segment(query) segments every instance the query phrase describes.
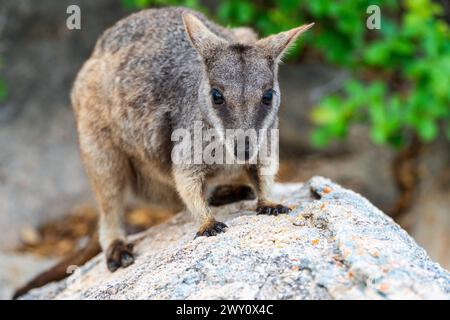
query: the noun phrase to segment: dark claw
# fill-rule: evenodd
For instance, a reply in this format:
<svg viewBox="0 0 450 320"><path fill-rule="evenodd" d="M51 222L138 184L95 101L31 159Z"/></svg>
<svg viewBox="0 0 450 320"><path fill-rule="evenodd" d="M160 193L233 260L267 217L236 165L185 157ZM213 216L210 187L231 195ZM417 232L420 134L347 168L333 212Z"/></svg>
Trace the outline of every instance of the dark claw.
<svg viewBox="0 0 450 320"><path fill-rule="evenodd" d="M195 235L198 237L199 236L203 236L207 237L211 236L210 232L208 231L204 231L203 235L202 233L201 235L199 232Z"/></svg>
<svg viewBox="0 0 450 320"><path fill-rule="evenodd" d="M212 236L216 236L217 234L225 232L225 229L229 227L228 226L222 222L214 221L209 225L202 229L198 232L197 233L194 239L201 236L205 236L207 237Z"/></svg>
<svg viewBox="0 0 450 320"><path fill-rule="evenodd" d="M132 252L133 248L133 244L126 244L120 240L116 240L111 244L106 253L107 259L107 265L108 269L112 272L116 271L117 269L121 267L125 268L134 263L134 257Z"/></svg>
<svg viewBox="0 0 450 320"><path fill-rule="evenodd" d="M119 268L119 264L114 261L115 260L109 259L108 258L107 265L108 269L112 272L114 272Z"/></svg>
<svg viewBox="0 0 450 320"><path fill-rule="evenodd" d="M288 207L281 205L277 205L277 209L279 213L284 214L290 213L289 212L293 209L291 209Z"/></svg>
<svg viewBox="0 0 450 320"><path fill-rule="evenodd" d="M125 252L121 254L121 258L120 259L122 267L127 267L133 263L134 261L134 257L126 252Z"/></svg>
<svg viewBox="0 0 450 320"><path fill-rule="evenodd" d="M280 214L286 214L290 212L292 210L288 207L283 205L277 204L279 205L267 205L261 206L256 209L256 211L258 215L262 214L269 215L273 215L277 216Z"/></svg>
<svg viewBox="0 0 450 320"><path fill-rule="evenodd" d="M215 230L219 233L224 232L225 230L228 226L225 224L221 222L216 222L215 227L214 225L214 230Z"/></svg>

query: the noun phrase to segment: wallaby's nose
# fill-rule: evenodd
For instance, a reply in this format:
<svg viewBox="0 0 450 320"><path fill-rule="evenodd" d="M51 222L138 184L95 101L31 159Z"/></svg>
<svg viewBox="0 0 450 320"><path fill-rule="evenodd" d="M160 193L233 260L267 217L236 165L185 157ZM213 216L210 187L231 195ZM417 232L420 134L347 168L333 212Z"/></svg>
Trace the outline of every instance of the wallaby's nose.
<svg viewBox="0 0 450 320"><path fill-rule="evenodd" d="M250 140L248 136L245 137L245 142L242 146L239 144L237 139L235 139L234 146L234 153L235 157L238 157L238 151L240 151L243 147L243 149L240 154L244 153L243 154L246 161L249 160L250 156L251 145L250 144Z"/></svg>

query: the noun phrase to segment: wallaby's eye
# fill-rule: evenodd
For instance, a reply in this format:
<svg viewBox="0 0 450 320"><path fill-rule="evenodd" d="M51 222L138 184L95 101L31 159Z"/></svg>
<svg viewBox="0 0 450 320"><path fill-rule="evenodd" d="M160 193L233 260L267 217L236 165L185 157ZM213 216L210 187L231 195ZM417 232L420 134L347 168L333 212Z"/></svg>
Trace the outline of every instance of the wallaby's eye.
<svg viewBox="0 0 450 320"><path fill-rule="evenodd" d="M270 90L265 91L261 99L261 101L263 105L270 106L272 104L273 96L273 89L268 89Z"/></svg>
<svg viewBox="0 0 450 320"><path fill-rule="evenodd" d="M214 104L218 105L222 105L225 101L223 96L221 92L220 91L216 89L212 89L211 93L212 99Z"/></svg>

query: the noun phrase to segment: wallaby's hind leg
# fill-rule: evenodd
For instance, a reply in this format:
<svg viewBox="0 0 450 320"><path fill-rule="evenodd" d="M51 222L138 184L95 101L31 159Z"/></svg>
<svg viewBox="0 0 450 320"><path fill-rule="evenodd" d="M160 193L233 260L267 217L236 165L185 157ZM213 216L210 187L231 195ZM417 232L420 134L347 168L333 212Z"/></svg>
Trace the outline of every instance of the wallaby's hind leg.
<svg viewBox="0 0 450 320"><path fill-rule="evenodd" d="M126 267L133 263L134 259L131 246L127 244L126 237L122 221L124 210L124 196L129 168L127 160L123 154L118 150L114 146L104 132L95 130L94 127L85 126L84 130L79 130L79 139L82 158L96 198L100 214L99 225L99 238L100 244L106 256L107 264L108 269L113 272L120 267Z"/></svg>
<svg viewBox="0 0 450 320"><path fill-rule="evenodd" d="M208 198L209 205L214 206L220 206L240 201L247 200L253 200L257 198L254 191L250 186L246 185L230 185L220 185L215 187L211 192Z"/></svg>

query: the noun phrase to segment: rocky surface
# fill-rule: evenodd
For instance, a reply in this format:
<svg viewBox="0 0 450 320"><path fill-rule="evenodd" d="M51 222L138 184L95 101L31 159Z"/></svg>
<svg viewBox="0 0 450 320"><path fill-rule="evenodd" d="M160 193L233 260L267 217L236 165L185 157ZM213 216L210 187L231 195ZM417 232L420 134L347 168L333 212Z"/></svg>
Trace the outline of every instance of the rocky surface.
<svg viewBox="0 0 450 320"><path fill-rule="evenodd" d="M54 259L50 259L40 258L33 255L10 253L0 253L0 300L9 299L11 298L15 290L36 274L48 268L56 262Z"/></svg>
<svg viewBox="0 0 450 320"><path fill-rule="evenodd" d="M197 226L186 213L180 213L167 223L152 228L132 238L136 246L137 259L134 265L111 274L107 270L101 254L77 270L67 279L30 292L24 299L396 299L407 298L430 299L450 299L450 273L431 261L424 250L403 230L382 212L361 196L321 177L315 177L305 184L275 185L273 196L294 209L289 215L271 216L256 216L253 210L255 203L251 201L237 203L215 209L216 216L230 226L226 232L215 237L193 239Z"/></svg>

